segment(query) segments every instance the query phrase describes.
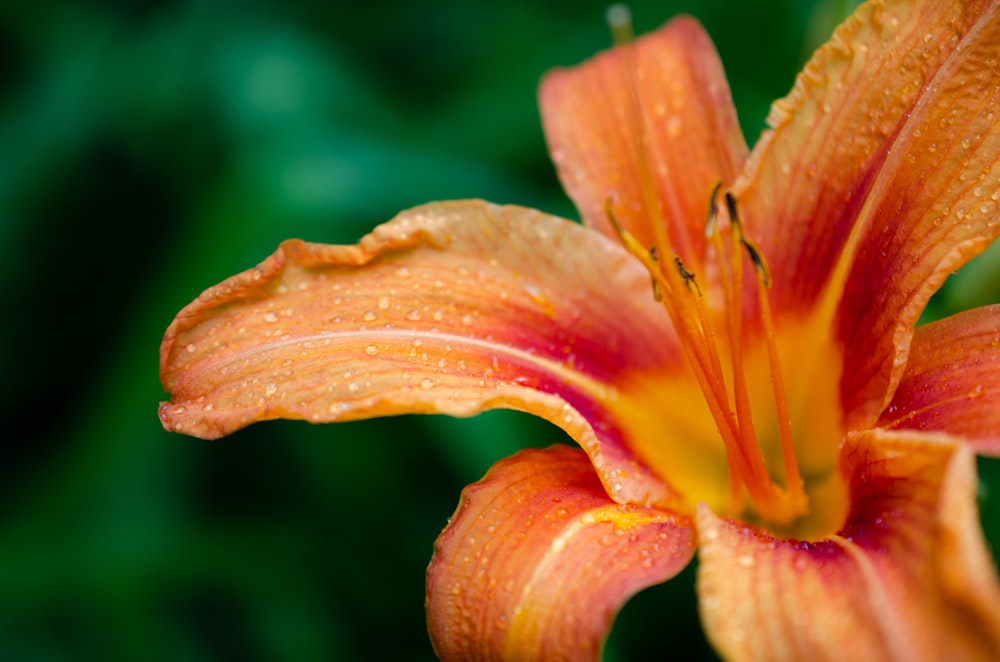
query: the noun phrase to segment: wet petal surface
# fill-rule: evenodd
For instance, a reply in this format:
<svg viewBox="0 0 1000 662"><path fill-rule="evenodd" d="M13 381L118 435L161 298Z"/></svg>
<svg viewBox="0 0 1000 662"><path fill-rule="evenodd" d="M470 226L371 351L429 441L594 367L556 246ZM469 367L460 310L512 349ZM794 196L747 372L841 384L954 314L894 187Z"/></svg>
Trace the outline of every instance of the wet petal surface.
<svg viewBox="0 0 1000 662"><path fill-rule="evenodd" d="M850 428L870 427L885 405L905 361L910 332L928 298L949 272L984 248L998 232L996 196L1000 193L1000 103L996 47L1000 25L994 2L864 4L811 59L789 96L775 104L768 122L775 128L762 137L734 188L750 235L757 241L773 272L773 304L778 311L811 310L836 326L836 334L847 350L842 397Z"/></svg>
<svg viewBox="0 0 1000 662"><path fill-rule="evenodd" d="M964 437L978 452L996 456L1000 453L1000 304L968 311L918 328L915 333L906 369L890 405L879 420L879 427L942 431Z"/></svg>
<svg viewBox="0 0 1000 662"><path fill-rule="evenodd" d="M606 214L606 200L612 199L618 221L645 245L652 245L657 236L653 223L662 218L669 225L672 242L692 265L698 264L704 249L704 228L710 191L717 182L732 182L747 152L722 66L713 45L699 24L689 17L680 17L629 45L606 52L575 68L549 72L541 84L540 102L546 138L563 185L579 209L585 223L614 236ZM643 191L643 169L648 170L650 190ZM638 95L634 96L629 82L634 73Z"/></svg>
<svg viewBox="0 0 1000 662"><path fill-rule="evenodd" d="M256 421L281 417L323 422L396 414L430 412L465 416L496 407L524 410L554 421L584 446L617 499L665 503L671 491L635 459L624 443L633 434L650 434L612 416L603 405L616 399L615 379L631 371L668 370L681 366L663 310L652 299L647 273L616 244L576 224L533 211L472 201L430 205L405 212L353 246L328 246L291 241L261 265L208 290L180 313L168 330L161 349L161 378L172 399L160 408L166 428L204 437L221 436Z"/></svg>
<svg viewBox="0 0 1000 662"><path fill-rule="evenodd" d="M976 477L972 450L948 437L874 431L851 435L846 442L841 467L850 483L851 511L837 535L811 542L775 539L760 530L701 510L697 519L700 543L699 595L701 615L710 639L722 654L733 659L842 659L848 650L852 659L936 660L941 659L992 659L1000 648L1000 594L991 557L981 534L975 503Z"/></svg>
<svg viewBox="0 0 1000 662"><path fill-rule="evenodd" d="M616 504L609 499L584 452L564 446L555 446L545 450L526 450L496 464L481 481L465 489L458 509L438 541L428 573L428 626L436 653L445 660L597 660L613 618L625 601L640 589L670 579L688 563L695 549L690 520L661 510Z"/></svg>

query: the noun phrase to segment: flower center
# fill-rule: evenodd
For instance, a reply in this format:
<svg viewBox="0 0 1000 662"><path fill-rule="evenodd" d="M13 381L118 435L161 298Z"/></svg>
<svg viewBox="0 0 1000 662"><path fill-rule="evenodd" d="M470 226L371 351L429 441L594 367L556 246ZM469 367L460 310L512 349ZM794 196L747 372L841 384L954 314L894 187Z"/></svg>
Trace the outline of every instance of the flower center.
<svg viewBox="0 0 1000 662"><path fill-rule="evenodd" d="M717 330L706 308L704 296L696 278L670 244L665 232L656 246L646 249L616 221L612 203L608 201L607 212L626 249L640 260L651 275L654 295L664 306L678 334L681 346L724 444L730 479L730 497L734 512L740 512L744 493L751 499L753 510L765 520L783 526L807 512L809 503L797 462L786 393L776 342L776 335L768 294L770 279L763 256L743 232L734 198L727 191L725 198L729 222L725 239L718 223L718 187L712 192L707 233L717 256L723 299L724 329ZM765 342L774 409L783 465L784 482L780 485L769 473L753 421L744 356L744 324L742 303L744 253L753 265L758 296L759 323ZM728 351L720 352L721 333ZM669 261L661 258L663 253L674 255ZM724 365L723 354L728 354L728 370Z"/></svg>
<svg viewBox="0 0 1000 662"><path fill-rule="evenodd" d="M716 438L721 438L728 472L729 512L767 523L774 531L789 531L813 510L822 513L820 527L825 527L842 500L828 497L827 488L838 489L832 450L839 444L839 420L808 421L808 430L820 451L806 459L808 488L799 467L788 396L769 294L771 280L763 254L744 231L735 198L718 183L709 197L705 258L689 245L674 245L663 217L646 146L649 142L631 49L624 52L624 72L628 79L628 114L644 208L651 213L656 238L653 247L646 247L618 223L612 198L607 200L607 214L625 248L643 264L651 276L654 297L662 303L676 331L682 351L712 420L695 424L690 429L703 431L714 424ZM688 499L702 499L713 490L700 487L696 474L705 474L712 465L688 448L668 459L649 451L657 442L656 438L641 442L653 465L662 468L667 478L686 472L688 485L678 485ZM810 373L817 364L822 374L815 396L835 398L835 393L826 393L833 372L821 356L797 366L795 388L814 388ZM631 42L631 22L626 8L615 6L606 16L617 44ZM782 330L781 342L810 343L822 352L826 345L813 328ZM701 277L712 276L711 287L703 292ZM766 423L759 436L753 416ZM809 398L797 393L797 406ZM744 305L744 296L757 305ZM748 265L754 273L745 279ZM826 503L811 504L811 497Z"/></svg>

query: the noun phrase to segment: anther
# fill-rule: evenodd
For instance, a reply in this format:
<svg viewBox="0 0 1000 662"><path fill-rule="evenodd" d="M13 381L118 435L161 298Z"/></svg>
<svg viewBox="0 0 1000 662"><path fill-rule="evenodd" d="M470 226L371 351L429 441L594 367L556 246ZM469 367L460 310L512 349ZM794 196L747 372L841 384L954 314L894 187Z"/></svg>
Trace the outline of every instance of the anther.
<svg viewBox="0 0 1000 662"><path fill-rule="evenodd" d="M719 180L712 188L709 198L709 205L705 233L705 238L712 238L715 229L718 212L717 196L723 184Z"/></svg>
<svg viewBox="0 0 1000 662"><path fill-rule="evenodd" d="M755 269L758 273L764 288L770 288L771 284L771 278L766 264L758 248L747 238L741 237L740 241L747 253Z"/></svg>
<svg viewBox="0 0 1000 662"><path fill-rule="evenodd" d="M655 276L651 275L651 283L654 299L656 302L662 302L663 298L663 292ZM652 262L657 263L659 262L659 255L656 246L652 246L649 250L649 255Z"/></svg>
<svg viewBox="0 0 1000 662"><path fill-rule="evenodd" d="M695 280L695 274L686 268L685 264L679 256L674 256L674 263L678 273L681 277L689 291L695 292L701 298L701 293L700 288Z"/></svg>
<svg viewBox="0 0 1000 662"><path fill-rule="evenodd" d="M735 197L728 190L725 194L725 198L727 209L732 226L739 231L739 232L742 237L742 227L737 208L737 203Z"/></svg>

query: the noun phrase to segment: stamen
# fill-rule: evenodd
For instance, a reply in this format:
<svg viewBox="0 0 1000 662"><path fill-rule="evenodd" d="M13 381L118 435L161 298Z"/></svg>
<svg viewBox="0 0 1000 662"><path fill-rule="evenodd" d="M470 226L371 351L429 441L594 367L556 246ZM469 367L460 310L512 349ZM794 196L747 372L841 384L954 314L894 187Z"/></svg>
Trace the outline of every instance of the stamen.
<svg viewBox="0 0 1000 662"><path fill-rule="evenodd" d="M707 316L701 303L701 295L690 297L678 297L673 294L678 291L679 283L672 282L678 279L686 282L676 270L660 270L658 251L646 251L634 236L622 227L615 216L611 198L606 200L606 212L611 223L627 251L638 259L646 268L654 282L654 297L657 290L667 294L661 300L680 339L680 345L691 367L724 443L729 467L734 510L738 512L741 499L740 483L748 473L746 461L739 449L737 424L729 408L725 384L715 346L715 340L707 323ZM692 305L696 308L692 316Z"/></svg>
<svg viewBox="0 0 1000 662"><path fill-rule="evenodd" d="M719 258L725 301L724 309L727 316L733 378L733 394L737 420L740 433L739 440L741 452L745 455L749 471L745 481L758 509L770 509L769 504L774 500L763 454L759 444L753 421L744 367L743 346L743 321L741 295L743 287L742 269L742 256L735 246L735 238L740 224L731 200L731 196L727 191L726 198L730 221L734 231L730 235L731 243L729 252L730 260L727 271L724 257L725 253L716 219L711 219L709 225L713 228L711 237ZM714 200L710 204L710 212L717 213L717 205ZM713 188L713 194L717 194L719 187Z"/></svg>
<svg viewBox="0 0 1000 662"><path fill-rule="evenodd" d="M771 280L760 250L743 234L735 198L727 191L724 198L731 228L726 246L718 226L718 195L723 183L717 183L710 194L706 235L714 245L719 264L733 381L730 393L720 354L720 346L697 278L704 256L694 249L693 238L680 228L669 228L664 213L681 208L670 186L661 191L653 174L651 140L641 101L631 14L626 5L617 4L607 8L606 19L616 45L622 47L622 64L628 95L625 111L628 138L636 154L635 165L638 182L639 212L654 233L654 245L647 248L617 220L612 198L606 200L606 215L627 252L637 258L650 274L653 297L665 308L723 442L728 463L733 513L743 510L744 487L758 516L777 523L787 523L803 512L806 501L796 463L790 423L769 309L762 313L771 368L782 443L788 494L771 480L754 426L744 364L743 293L743 251L747 253L760 282L758 289L764 300Z"/></svg>
<svg viewBox="0 0 1000 662"><path fill-rule="evenodd" d="M771 312L768 293L770 278L759 252L749 242L743 242L749 251L759 279L758 297L767 348L775 402L776 413L785 471L786 489L796 510L805 509L807 502L803 482L798 469L785 388L775 336L775 329Z"/></svg>
<svg viewBox="0 0 1000 662"><path fill-rule="evenodd" d="M768 355L770 372L785 473L786 491L793 513L803 513L807 505L807 501L797 463L784 382L777 347L775 329L771 312L768 293L771 283L771 277L763 256L754 243L743 234L742 222L740 222L735 198L727 191L726 201L734 233L751 261L758 279L758 298L762 324Z"/></svg>

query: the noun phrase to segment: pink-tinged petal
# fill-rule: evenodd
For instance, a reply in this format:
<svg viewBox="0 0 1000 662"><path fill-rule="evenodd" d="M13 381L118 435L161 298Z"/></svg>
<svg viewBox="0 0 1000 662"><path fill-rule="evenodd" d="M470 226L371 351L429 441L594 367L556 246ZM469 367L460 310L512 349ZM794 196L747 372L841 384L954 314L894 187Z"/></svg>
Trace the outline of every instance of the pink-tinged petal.
<svg viewBox="0 0 1000 662"><path fill-rule="evenodd" d="M166 428L202 437L219 437L258 420L283 417L325 422L395 414L436 412L466 417L490 408L513 408L539 415L562 427L588 451L602 477L622 501L663 503L671 493L624 445L629 435L651 432L628 428L628 420L614 419L603 404L616 399L615 378L624 372L682 365L663 310L653 301L647 272L615 243L580 225L530 210L474 201L433 204L405 212L364 238L358 246L329 246L290 241L259 266L207 290L172 322L161 346L161 379L172 400L160 407Z"/></svg>
<svg viewBox="0 0 1000 662"><path fill-rule="evenodd" d="M600 54L578 67L549 72L542 82L539 96L545 134L562 183L587 224L613 236L606 212L606 200L613 199L618 220L646 245L652 245L656 236L652 223L659 217L669 224L673 242L688 261L696 263L702 252L709 195L716 182L732 182L747 153L720 60L708 36L693 18L679 16L654 33ZM659 210L651 211L649 196L643 195L641 167L648 168ZM638 107L630 87L631 68L634 72L638 94ZM640 114L646 142L640 134Z"/></svg>
<svg viewBox="0 0 1000 662"><path fill-rule="evenodd" d="M768 122L774 129L761 138L735 188L749 232L767 257L774 281L773 304L780 310L812 310L832 320L847 351L842 393L848 428L870 427L885 406L903 366L910 331L928 298L950 271L984 248L997 233L998 155L1000 151L1000 81L996 44L1000 38L1000 23L995 2L910 2L864 4L810 60L789 97L776 103Z"/></svg>
<svg viewBox="0 0 1000 662"><path fill-rule="evenodd" d="M918 328L915 333L905 371L890 405L878 422L879 427L940 431L964 437L980 453L1000 456L1000 304L968 311Z"/></svg>
<svg viewBox="0 0 1000 662"><path fill-rule="evenodd" d="M919 101L933 91L926 86L954 55L956 45L979 21L987 2L905 2L866 2L834 34L830 41L816 52L800 74L789 96L774 103L767 121L771 129L763 133L732 190L739 201L746 229L765 255L775 281L772 296L779 308L796 309L810 308L828 280L867 199L868 194L893 142L902 135L903 125ZM920 160L933 156L926 151L910 155Z"/></svg>
<svg viewBox="0 0 1000 662"><path fill-rule="evenodd" d="M991 4L962 37L953 43L954 50L934 76L925 81L925 89L893 145L873 187L860 221L862 230L839 309L838 334L848 347L845 359L851 367L841 385L846 407L857 425L871 424L887 405L906 361L912 330L931 295L951 273L988 246L1000 232L1000 52L1000 3Z"/></svg>
<svg viewBox="0 0 1000 662"><path fill-rule="evenodd" d="M554 446L545 450L526 450L496 464L481 481L466 488L454 516L437 541L427 580L427 609L430 637L441 660L597 660L617 610L640 589L668 580L686 566L695 551L690 519L658 509L615 504L607 495L584 452L564 446Z"/></svg>
<svg viewBox="0 0 1000 662"><path fill-rule="evenodd" d="M709 638L725 658L737 659L993 660L1000 649L1000 597L995 568L980 529L975 503L976 471L972 450L945 435L922 435L912 432L867 431L847 437L840 469L848 479L851 507L845 524L837 534L812 542L778 539L747 525L719 518L703 507L696 518L701 548L698 581L701 615Z"/></svg>

